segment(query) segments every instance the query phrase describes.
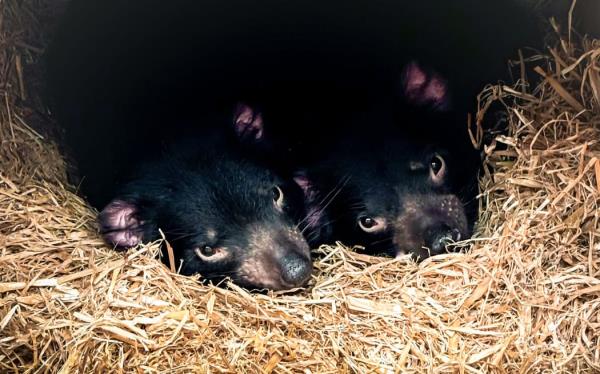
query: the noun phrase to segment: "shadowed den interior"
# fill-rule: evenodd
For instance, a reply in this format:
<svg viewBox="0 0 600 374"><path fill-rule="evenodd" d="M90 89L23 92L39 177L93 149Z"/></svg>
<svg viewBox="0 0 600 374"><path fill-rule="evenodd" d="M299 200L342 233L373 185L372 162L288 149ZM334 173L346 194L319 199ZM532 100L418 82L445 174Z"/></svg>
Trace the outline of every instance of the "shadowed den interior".
<svg viewBox="0 0 600 374"><path fill-rule="evenodd" d="M0 372L211 372L310 373L473 372L594 373L600 371L600 241L600 0L355 0L263 0L256 2L237 0L6 0L0 2L0 310Z"/></svg>

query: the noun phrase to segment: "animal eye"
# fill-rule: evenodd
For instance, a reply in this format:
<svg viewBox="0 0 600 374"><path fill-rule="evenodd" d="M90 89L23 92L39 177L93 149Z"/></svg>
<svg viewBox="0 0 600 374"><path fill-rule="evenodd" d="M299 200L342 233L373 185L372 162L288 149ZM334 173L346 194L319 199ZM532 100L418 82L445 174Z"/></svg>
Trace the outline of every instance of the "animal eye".
<svg viewBox="0 0 600 374"><path fill-rule="evenodd" d="M386 225L386 221L383 217L379 217L361 216L358 220L358 224L361 229L366 232L369 233L379 232L385 229Z"/></svg>
<svg viewBox="0 0 600 374"><path fill-rule="evenodd" d="M377 232L381 231L385 229L385 219L380 217L363 216L358 219L358 225L364 232L371 233Z"/></svg>
<svg viewBox="0 0 600 374"><path fill-rule="evenodd" d="M278 186L274 186L272 190L273 196L273 200L276 206L281 209L283 206L283 200L284 198L283 193L280 187Z"/></svg>
<svg viewBox="0 0 600 374"><path fill-rule="evenodd" d="M208 245L204 245L206 246L199 247L194 250L197 257L204 261L217 262L225 259L229 256L229 252L225 248L221 247L213 247Z"/></svg>
<svg viewBox="0 0 600 374"><path fill-rule="evenodd" d="M214 248L210 246L207 245L207 246L202 247L199 249L202 255L208 257L213 256L216 252Z"/></svg>
<svg viewBox="0 0 600 374"><path fill-rule="evenodd" d="M376 225L376 221L373 218L369 217L361 217L359 220L359 225L364 229L369 229L375 226Z"/></svg>
<svg viewBox="0 0 600 374"><path fill-rule="evenodd" d="M430 163L430 167L434 174L438 174L441 170L443 166L444 162L444 161L439 155L435 155L432 159Z"/></svg>
<svg viewBox="0 0 600 374"><path fill-rule="evenodd" d="M437 184L441 184L442 183L446 173L446 164L444 160L440 155L436 154L432 158L430 162L430 176L432 181Z"/></svg>

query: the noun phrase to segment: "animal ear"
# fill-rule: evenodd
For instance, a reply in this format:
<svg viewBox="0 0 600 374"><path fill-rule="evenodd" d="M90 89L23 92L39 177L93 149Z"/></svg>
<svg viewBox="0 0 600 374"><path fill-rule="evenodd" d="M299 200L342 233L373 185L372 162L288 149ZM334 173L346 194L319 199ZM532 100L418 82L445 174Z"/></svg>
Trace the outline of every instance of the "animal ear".
<svg viewBox="0 0 600 374"><path fill-rule="evenodd" d="M100 232L106 242L118 248L129 248L140 244L143 240L143 226L144 222L139 219L138 214L138 208L134 203L119 199L115 199L108 204L100 213L98 217L98 221L100 226Z"/></svg>
<svg viewBox="0 0 600 374"><path fill-rule="evenodd" d="M440 75L437 72L428 70L421 66L417 62L413 61L406 66L403 70L401 78L401 91L402 95L407 102L413 105L422 106L427 106L437 110L443 111L449 109L451 105L451 98L449 92L447 81Z"/></svg>
<svg viewBox="0 0 600 374"><path fill-rule="evenodd" d="M233 124L234 124L234 129L237 136L241 141L260 142L263 138L264 130L264 126L262 114L250 106L244 103L239 103L235 108Z"/></svg>
<svg viewBox="0 0 600 374"><path fill-rule="evenodd" d="M312 229L318 228L324 217L324 207L320 206L324 203L320 198L318 190L306 172L302 171L297 171L293 177L294 182L300 187L304 195L305 208L307 208L305 224Z"/></svg>
<svg viewBox="0 0 600 374"><path fill-rule="evenodd" d="M308 176L305 172L301 171L297 171L294 175L293 178L295 182L301 189L306 197L308 198L313 191L314 188L312 183Z"/></svg>

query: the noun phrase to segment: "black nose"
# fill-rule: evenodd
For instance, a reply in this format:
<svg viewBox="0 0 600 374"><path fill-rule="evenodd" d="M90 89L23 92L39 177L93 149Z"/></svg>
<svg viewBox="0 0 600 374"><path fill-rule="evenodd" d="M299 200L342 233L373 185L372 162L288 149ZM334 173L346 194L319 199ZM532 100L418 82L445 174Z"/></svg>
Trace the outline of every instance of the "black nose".
<svg viewBox="0 0 600 374"><path fill-rule="evenodd" d="M457 241L461 240L461 234L459 229L451 227L445 224L436 224L429 227L425 230L424 236L426 247L430 249L432 255L437 254L444 253L447 249L447 245Z"/></svg>
<svg viewBox="0 0 600 374"><path fill-rule="evenodd" d="M311 259L296 253L290 253L283 257L281 261L281 275L284 281L293 286L303 286L308 280L312 271L312 263Z"/></svg>

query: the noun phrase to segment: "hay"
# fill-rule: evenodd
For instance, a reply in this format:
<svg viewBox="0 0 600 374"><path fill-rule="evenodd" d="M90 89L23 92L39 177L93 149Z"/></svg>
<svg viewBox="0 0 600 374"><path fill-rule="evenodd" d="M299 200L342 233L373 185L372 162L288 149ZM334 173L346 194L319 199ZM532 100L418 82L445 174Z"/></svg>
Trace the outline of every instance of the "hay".
<svg viewBox="0 0 600 374"><path fill-rule="evenodd" d="M65 185L65 165L55 146L26 126L26 109L17 101L20 93L16 55L24 52L17 38L7 38L6 21L2 33L2 66L7 66L0 118L0 372L417 372L598 372L600 368L600 239L598 206L600 194L600 42L583 41L579 49L564 40L551 50L552 61L536 70L546 78L536 89L491 87L483 93L481 116L492 101L505 103L509 130L486 146L486 172L481 181L483 210L479 232L468 253L442 255L417 265L408 259L389 260L358 255L340 246L322 248L310 289L293 293L252 294L231 284L227 289L200 285L194 278L175 275L156 259L157 243L130 250L125 256L108 249L96 234L93 211Z"/></svg>

